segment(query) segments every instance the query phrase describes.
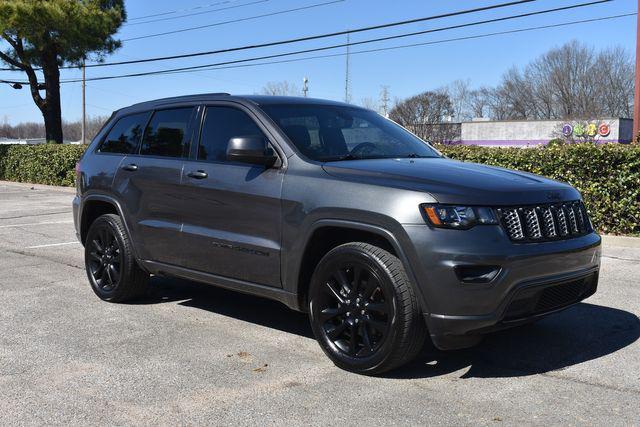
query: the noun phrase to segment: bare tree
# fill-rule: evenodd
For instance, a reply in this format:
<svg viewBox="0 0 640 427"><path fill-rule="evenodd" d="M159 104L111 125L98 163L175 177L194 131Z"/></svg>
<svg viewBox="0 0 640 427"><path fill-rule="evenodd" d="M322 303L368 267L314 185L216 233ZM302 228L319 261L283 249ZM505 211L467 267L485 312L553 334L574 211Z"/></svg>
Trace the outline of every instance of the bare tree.
<svg viewBox="0 0 640 427"><path fill-rule="evenodd" d="M262 88L261 93L265 95L282 96L301 96L302 93L296 84L286 81L282 81L278 82L269 82Z"/></svg>
<svg viewBox="0 0 640 427"><path fill-rule="evenodd" d="M421 138L428 141L441 143L451 141L457 138L457 131L453 125L445 120L453 115L453 109L451 100L446 92L442 92L428 91L402 101L397 100L389 115L390 119L407 128Z"/></svg>
<svg viewBox="0 0 640 427"><path fill-rule="evenodd" d="M523 69L512 68L503 76L500 84L488 96L492 116L497 119L561 119L588 118L601 116L630 117L632 110L634 75L633 61L627 52L619 47L607 49L597 52L593 49L576 41L572 41L558 48L553 49L531 62Z"/></svg>
<svg viewBox="0 0 640 427"><path fill-rule="evenodd" d="M443 89L442 90L446 92L451 99L453 111L453 121L457 122L468 121L473 117L471 106L471 100L472 92L470 80L461 80L459 79L454 81Z"/></svg>
<svg viewBox="0 0 640 427"><path fill-rule="evenodd" d="M471 91L469 95L469 109L472 114L472 118L482 118L489 114L490 101L491 97L491 93L492 89L486 87L482 87Z"/></svg>
<svg viewBox="0 0 640 427"><path fill-rule="evenodd" d="M373 98L369 97L365 97L360 100L359 105L367 109L375 111L378 111L378 105L377 101Z"/></svg>

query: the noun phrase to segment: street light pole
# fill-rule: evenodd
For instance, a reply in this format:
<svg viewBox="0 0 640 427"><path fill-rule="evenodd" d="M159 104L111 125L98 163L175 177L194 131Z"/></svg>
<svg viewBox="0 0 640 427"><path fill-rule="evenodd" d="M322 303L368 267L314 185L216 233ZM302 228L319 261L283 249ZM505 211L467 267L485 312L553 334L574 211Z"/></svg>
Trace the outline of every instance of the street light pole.
<svg viewBox="0 0 640 427"><path fill-rule="evenodd" d="M640 128L640 12L637 16L636 52L635 82L634 98L633 135L633 140L635 141L638 135ZM638 7L640 11L640 0L638 0Z"/></svg>

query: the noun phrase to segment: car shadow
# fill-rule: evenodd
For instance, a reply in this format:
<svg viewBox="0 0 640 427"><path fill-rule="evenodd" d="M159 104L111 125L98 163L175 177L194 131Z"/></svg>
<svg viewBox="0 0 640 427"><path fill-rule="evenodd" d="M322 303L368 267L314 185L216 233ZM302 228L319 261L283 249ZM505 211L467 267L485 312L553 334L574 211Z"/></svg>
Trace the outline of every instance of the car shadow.
<svg viewBox="0 0 640 427"><path fill-rule="evenodd" d="M580 303L565 310L547 317L535 323L498 332L488 334L480 344L470 349L454 351L440 351L427 344L419 356L411 363L395 371L389 373L388 377L397 378L425 378L443 375L466 369L460 378L484 378L515 377L531 375L566 369L571 366L611 354L635 342L640 336L640 321L636 315L623 310L587 303Z"/></svg>
<svg viewBox="0 0 640 427"><path fill-rule="evenodd" d="M465 370L460 378L518 377L565 369L570 366L611 354L635 342L640 336L640 320L636 315L623 310L586 303L580 303L568 309L550 316L532 324L490 334L478 345L470 349L453 351L438 351L428 341L419 356L412 362L383 376L389 378L430 378ZM313 339L313 334L306 314L296 312L277 302L180 279L152 277L149 295L136 304L154 304L172 302Z"/></svg>

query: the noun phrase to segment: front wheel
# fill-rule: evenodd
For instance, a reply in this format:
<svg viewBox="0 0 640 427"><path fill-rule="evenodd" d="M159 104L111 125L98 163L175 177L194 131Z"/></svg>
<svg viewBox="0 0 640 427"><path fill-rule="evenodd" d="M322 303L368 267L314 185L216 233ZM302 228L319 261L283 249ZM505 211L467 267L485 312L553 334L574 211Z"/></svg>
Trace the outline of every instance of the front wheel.
<svg viewBox="0 0 640 427"><path fill-rule="evenodd" d="M315 336L325 353L340 368L359 373L373 375L393 369L413 359L422 348L427 332L417 297L400 260L392 254L378 247L364 243L349 243L334 248L323 257L316 268L311 281L309 307L312 328Z"/></svg>

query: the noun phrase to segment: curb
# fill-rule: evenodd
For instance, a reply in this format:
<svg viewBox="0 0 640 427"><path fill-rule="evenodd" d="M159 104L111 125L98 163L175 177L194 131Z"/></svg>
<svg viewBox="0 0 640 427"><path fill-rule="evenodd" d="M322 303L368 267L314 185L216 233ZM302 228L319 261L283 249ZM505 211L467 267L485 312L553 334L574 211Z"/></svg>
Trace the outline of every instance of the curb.
<svg viewBox="0 0 640 427"><path fill-rule="evenodd" d="M22 182L6 181L0 180L0 186L5 186L17 188L21 188L27 190L34 190L63 192L64 193L75 194L77 188L73 187L68 187L58 186L39 184L26 183Z"/></svg>
<svg viewBox="0 0 640 427"><path fill-rule="evenodd" d="M603 246L604 245L611 247L640 248L640 237L621 236L609 235L602 235Z"/></svg>

